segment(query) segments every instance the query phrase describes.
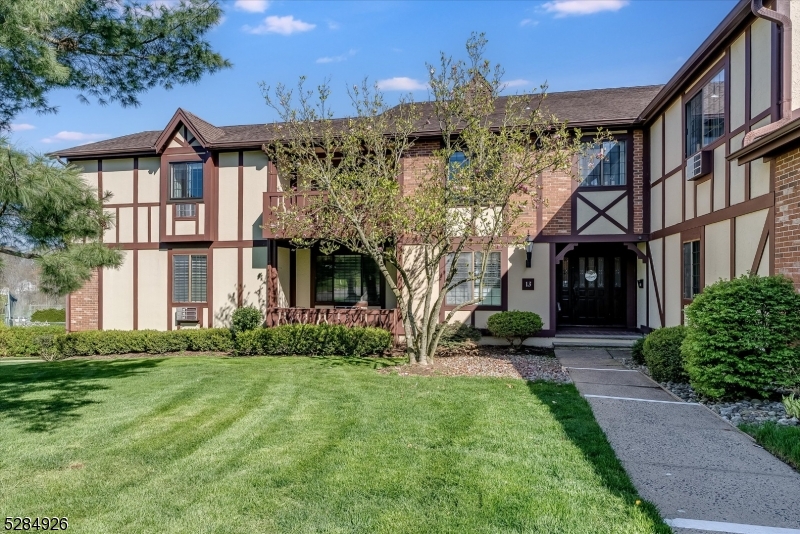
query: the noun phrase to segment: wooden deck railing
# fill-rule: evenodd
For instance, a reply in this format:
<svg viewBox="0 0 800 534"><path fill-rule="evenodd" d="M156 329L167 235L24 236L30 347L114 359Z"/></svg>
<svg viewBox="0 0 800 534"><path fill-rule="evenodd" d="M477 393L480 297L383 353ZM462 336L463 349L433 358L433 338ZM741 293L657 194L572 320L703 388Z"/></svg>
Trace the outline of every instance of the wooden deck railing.
<svg viewBox="0 0 800 534"><path fill-rule="evenodd" d="M269 192L263 193L263 221L262 236L266 239L272 239L278 237L283 237L276 229L277 220L276 212L283 209L304 208L310 200L322 194L321 192L315 191L307 191L303 192Z"/></svg>
<svg viewBox="0 0 800 534"><path fill-rule="evenodd" d="M403 333L402 324L397 310L389 309L335 308L331 309L319 308L285 308L276 307L267 309L266 318L267 327L291 324L325 324L349 326L375 327L389 330L395 337Z"/></svg>

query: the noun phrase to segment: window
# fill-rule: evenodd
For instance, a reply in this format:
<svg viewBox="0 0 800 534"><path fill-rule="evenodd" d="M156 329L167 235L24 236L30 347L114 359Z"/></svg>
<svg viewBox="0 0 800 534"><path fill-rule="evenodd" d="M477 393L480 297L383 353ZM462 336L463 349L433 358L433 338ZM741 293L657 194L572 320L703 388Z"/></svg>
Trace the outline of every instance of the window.
<svg viewBox="0 0 800 534"><path fill-rule="evenodd" d="M173 255L173 302L207 302L207 255Z"/></svg>
<svg viewBox="0 0 800 534"><path fill-rule="evenodd" d="M700 241L683 242L683 299L693 299L700 291Z"/></svg>
<svg viewBox="0 0 800 534"><path fill-rule="evenodd" d="M457 174L461 169L469 164L469 159L462 151L457 151L452 154L449 159L448 168L448 179L452 178L454 174Z"/></svg>
<svg viewBox="0 0 800 534"><path fill-rule="evenodd" d="M203 165L200 161L191 163L177 163L171 164L171 199L203 198Z"/></svg>
<svg viewBox="0 0 800 534"><path fill-rule="evenodd" d="M724 71L721 71L686 104L686 154L687 158L713 142L723 136L725 129L725 118L724 114L725 100L725 88Z"/></svg>
<svg viewBox="0 0 800 534"><path fill-rule="evenodd" d="M381 306L381 288L382 276L376 264L371 258L357 254L338 254L336 255L317 255L316 260L315 283L315 300L317 304L352 305L365 301L369 306Z"/></svg>
<svg viewBox="0 0 800 534"><path fill-rule="evenodd" d="M594 145L588 149L587 153L581 156L579 163L582 186L622 186L626 185L627 148L626 141L618 141L605 142Z"/></svg>
<svg viewBox="0 0 800 534"><path fill-rule="evenodd" d="M482 295L479 280L481 274L480 270L483 262L483 252L462 252L457 259L455 267L456 271L451 282L451 289L446 296L445 305L454 306L468 302L474 299L480 299L480 306L502 306L501 265L501 252L489 252L486 265L486 271L483 277L483 290ZM448 274L454 258L454 254L449 254L446 259L446 267ZM474 271L476 280L468 280Z"/></svg>

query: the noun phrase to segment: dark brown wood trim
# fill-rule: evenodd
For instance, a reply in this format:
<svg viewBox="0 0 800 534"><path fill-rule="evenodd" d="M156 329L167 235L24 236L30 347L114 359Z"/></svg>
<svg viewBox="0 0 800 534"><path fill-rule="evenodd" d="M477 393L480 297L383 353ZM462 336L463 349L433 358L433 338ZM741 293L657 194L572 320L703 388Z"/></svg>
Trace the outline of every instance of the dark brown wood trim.
<svg viewBox="0 0 800 534"><path fill-rule="evenodd" d="M138 203L132 202L134 203L108 203L104 204L104 207L109 208L117 208L138 207L145 207L160 206L160 202Z"/></svg>
<svg viewBox="0 0 800 534"><path fill-rule="evenodd" d="M570 235L566 234L552 235L540 235L533 239L535 243L553 242L556 243L611 243L640 242L644 241L648 238L648 234L621 234L599 235Z"/></svg>
<svg viewBox="0 0 800 534"><path fill-rule="evenodd" d="M736 218L732 217L730 220L730 225L729 234L730 232L729 247L730 275L729 279L733 280L736 276L735 262L736 240Z"/></svg>
<svg viewBox="0 0 800 534"><path fill-rule="evenodd" d="M660 295L659 293L658 280L655 271L652 255L650 248L650 242L646 242L646 250L653 282L653 287L656 299L657 307L659 315L660 327L664 327L664 313L662 308Z"/></svg>
<svg viewBox="0 0 800 534"><path fill-rule="evenodd" d="M293 247L289 249L289 258L290 262L289 269L290 273L289 302L290 307L296 307L297 279L297 249ZM362 267L363 265L363 258L362 261Z"/></svg>
<svg viewBox="0 0 800 534"><path fill-rule="evenodd" d="M115 241L118 245L120 241L120 225L119 208L115 208Z"/></svg>
<svg viewBox="0 0 800 534"><path fill-rule="evenodd" d="M658 231L652 233L650 239L657 239L687 230L687 229L704 226L749 213L772 207L774 204L774 193L769 193L755 198L751 200L736 204L726 208L700 216Z"/></svg>
<svg viewBox="0 0 800 534"><path fill-rule="evenodd" d="M666 316L666 297L667 293L666 272L666 239L662 239L661 242L662 249L661 260L661 267L662 279L661 294L663 298L661 314L661 321L662 327L666 325L665 314Z"/></svg>
<svg viewBox="0 0 800 534"><path fill-rule="evenodd" d="M588 199L579 193L574 195L597 213L575 232L579 234L590 226L601 217L603 217L616 226L625 233L632 231L632 228L626 228L607 214L607 212L619 202L629 196L629 192L626 190L619 196L609 203L606 207L602 209L598 207ZM629 216L631 213L631 206L629 206ZM576 201L575 205L578 205Z"/></svg>
<svg viewBox="0 0 800 534"><path fill-rule="evenodd" d="M98 315L97 322L98 326L98 330L103 330L103 267L97 269L98 273L98 301L97 305ZM102 201L104 194L103 187L102 164L102 159L97 159L98 171L98 198ZM103 235L101 235L101 243L103 240Z"/></svg>
<svg viewBox="0 0 800 534"><path fill-rule="evenodd" d="M138 330L138 311L139 313L138 298L139 282L138 278L139 274L138 267L138 263L139 257L137 248L132 251L133 267L133 330Z"/></svg>
<svg viewBox="0 0 800 534"><path fill-rule="evenodd" d="M556 259L556 243L550 243L549 251L550 263L549 281L550 311L549 331L550 330L555 333L557 326L557 312L556 279L556 267L560 260Z"/></svg>
<svg viewBox="0 0 800 534"><path fill-rule="evenodd" d="M243 151L238 151L238 172L237 176L238 180L238 212L237 233L239 242L243 240L243 207L244 201L243 180Z"/></svg>
<svg viewBox="0 0 800 534"><path fill-rule="evenodd" d="M133 242L136 243L139 241L138 230L138 192L139 186L138 179L139 161L138 157L134 157L133 160L133 211ZM134 324L136 324L136 320L134 316Z"/></svg>
<svg viewBox="0 0 800 534"><path fill-rule="evenodd" d="M762 257L764 256L764 252L768 238L770 237L770 219L774 219L774 208L770 208L767 215L757 247L750 271L755 274L758 271ZM767 258L768 262L769 258Z"/></svg>
<svg viewBox="0 0 800 534"><path fill-rule="evenodd" d="M630 250L636 255L638 259L642 260L643 262L647 262L647 255L643 252L633 243L625 243L626 247Z"/></svg>
<svg viewBox="0 0 800 534"><path fill-rule="evenodd" d="M568 253L574 249L579 244L575 243L568 243L559 253L554 256L553 261L553 265L556 265L560 263L566 255Z"/></svg>
<svg viewBox="0 0 800 534"><path fill-rule="evenodd" d="M237 247L237 281L236 300L238 308L243 306L243 293L244 289L243 276L243 247Z"/></svg>
<svg viewBox="0 0 800 534"><path fill-rule="evenodd" d="M662 177L666 180L667 173L666 170L666 143L667 145L665 124L667 115L663 114L661 123L662 129L662 160L661 158L662 166ZM660 227L662 230L665 226L665 200L666 196L665 191L665 182L661 188L661 222ZM670 176L673 174L671 171Z"/></svg>

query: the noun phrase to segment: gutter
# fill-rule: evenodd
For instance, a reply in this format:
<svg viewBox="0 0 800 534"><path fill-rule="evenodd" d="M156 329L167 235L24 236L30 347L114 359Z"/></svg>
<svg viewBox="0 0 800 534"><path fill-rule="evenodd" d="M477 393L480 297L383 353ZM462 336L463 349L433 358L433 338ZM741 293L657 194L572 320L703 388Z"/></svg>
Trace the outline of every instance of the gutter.
<svg viewBox="0 0 800 534"><path fill-rule="evenodd" d="M781 118L775 122L747 133L743 141L744 148L756 140L779 129L792 120L791 94L792 90L792 24L789 15L789 0L776 0L776 10L772 10L763 6L763 0L751 0L751 9L755 16L775 23L781 31L782 41L780 62L782 83L781 92Z"/></svg>

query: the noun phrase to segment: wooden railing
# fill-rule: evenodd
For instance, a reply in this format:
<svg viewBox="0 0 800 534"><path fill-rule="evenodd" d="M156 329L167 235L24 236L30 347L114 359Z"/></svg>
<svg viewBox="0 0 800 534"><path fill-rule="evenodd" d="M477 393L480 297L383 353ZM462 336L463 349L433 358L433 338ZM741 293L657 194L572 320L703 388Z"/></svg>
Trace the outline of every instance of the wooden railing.
<svg viewBox="0 0 800 534"><path fill-rule="evenodd" d="M291 324L325 324L349 326L375 327L385 329L391 332L396 336L402 334L402 324L397 310L389 309L341 308L286 308L275 307L267 309L266 318L267 327Z"/></svg>
<svg viewBox="0 0 800 534"><path fill-rule="evenodd" d="M271 239L283 237L277 229L278 218L276 213L281 210L299 208L304 208L311 199L322 194L317 191L306 191L304 192L269 192L263 193L263 223L262 236L266 239Z"/></svg>

